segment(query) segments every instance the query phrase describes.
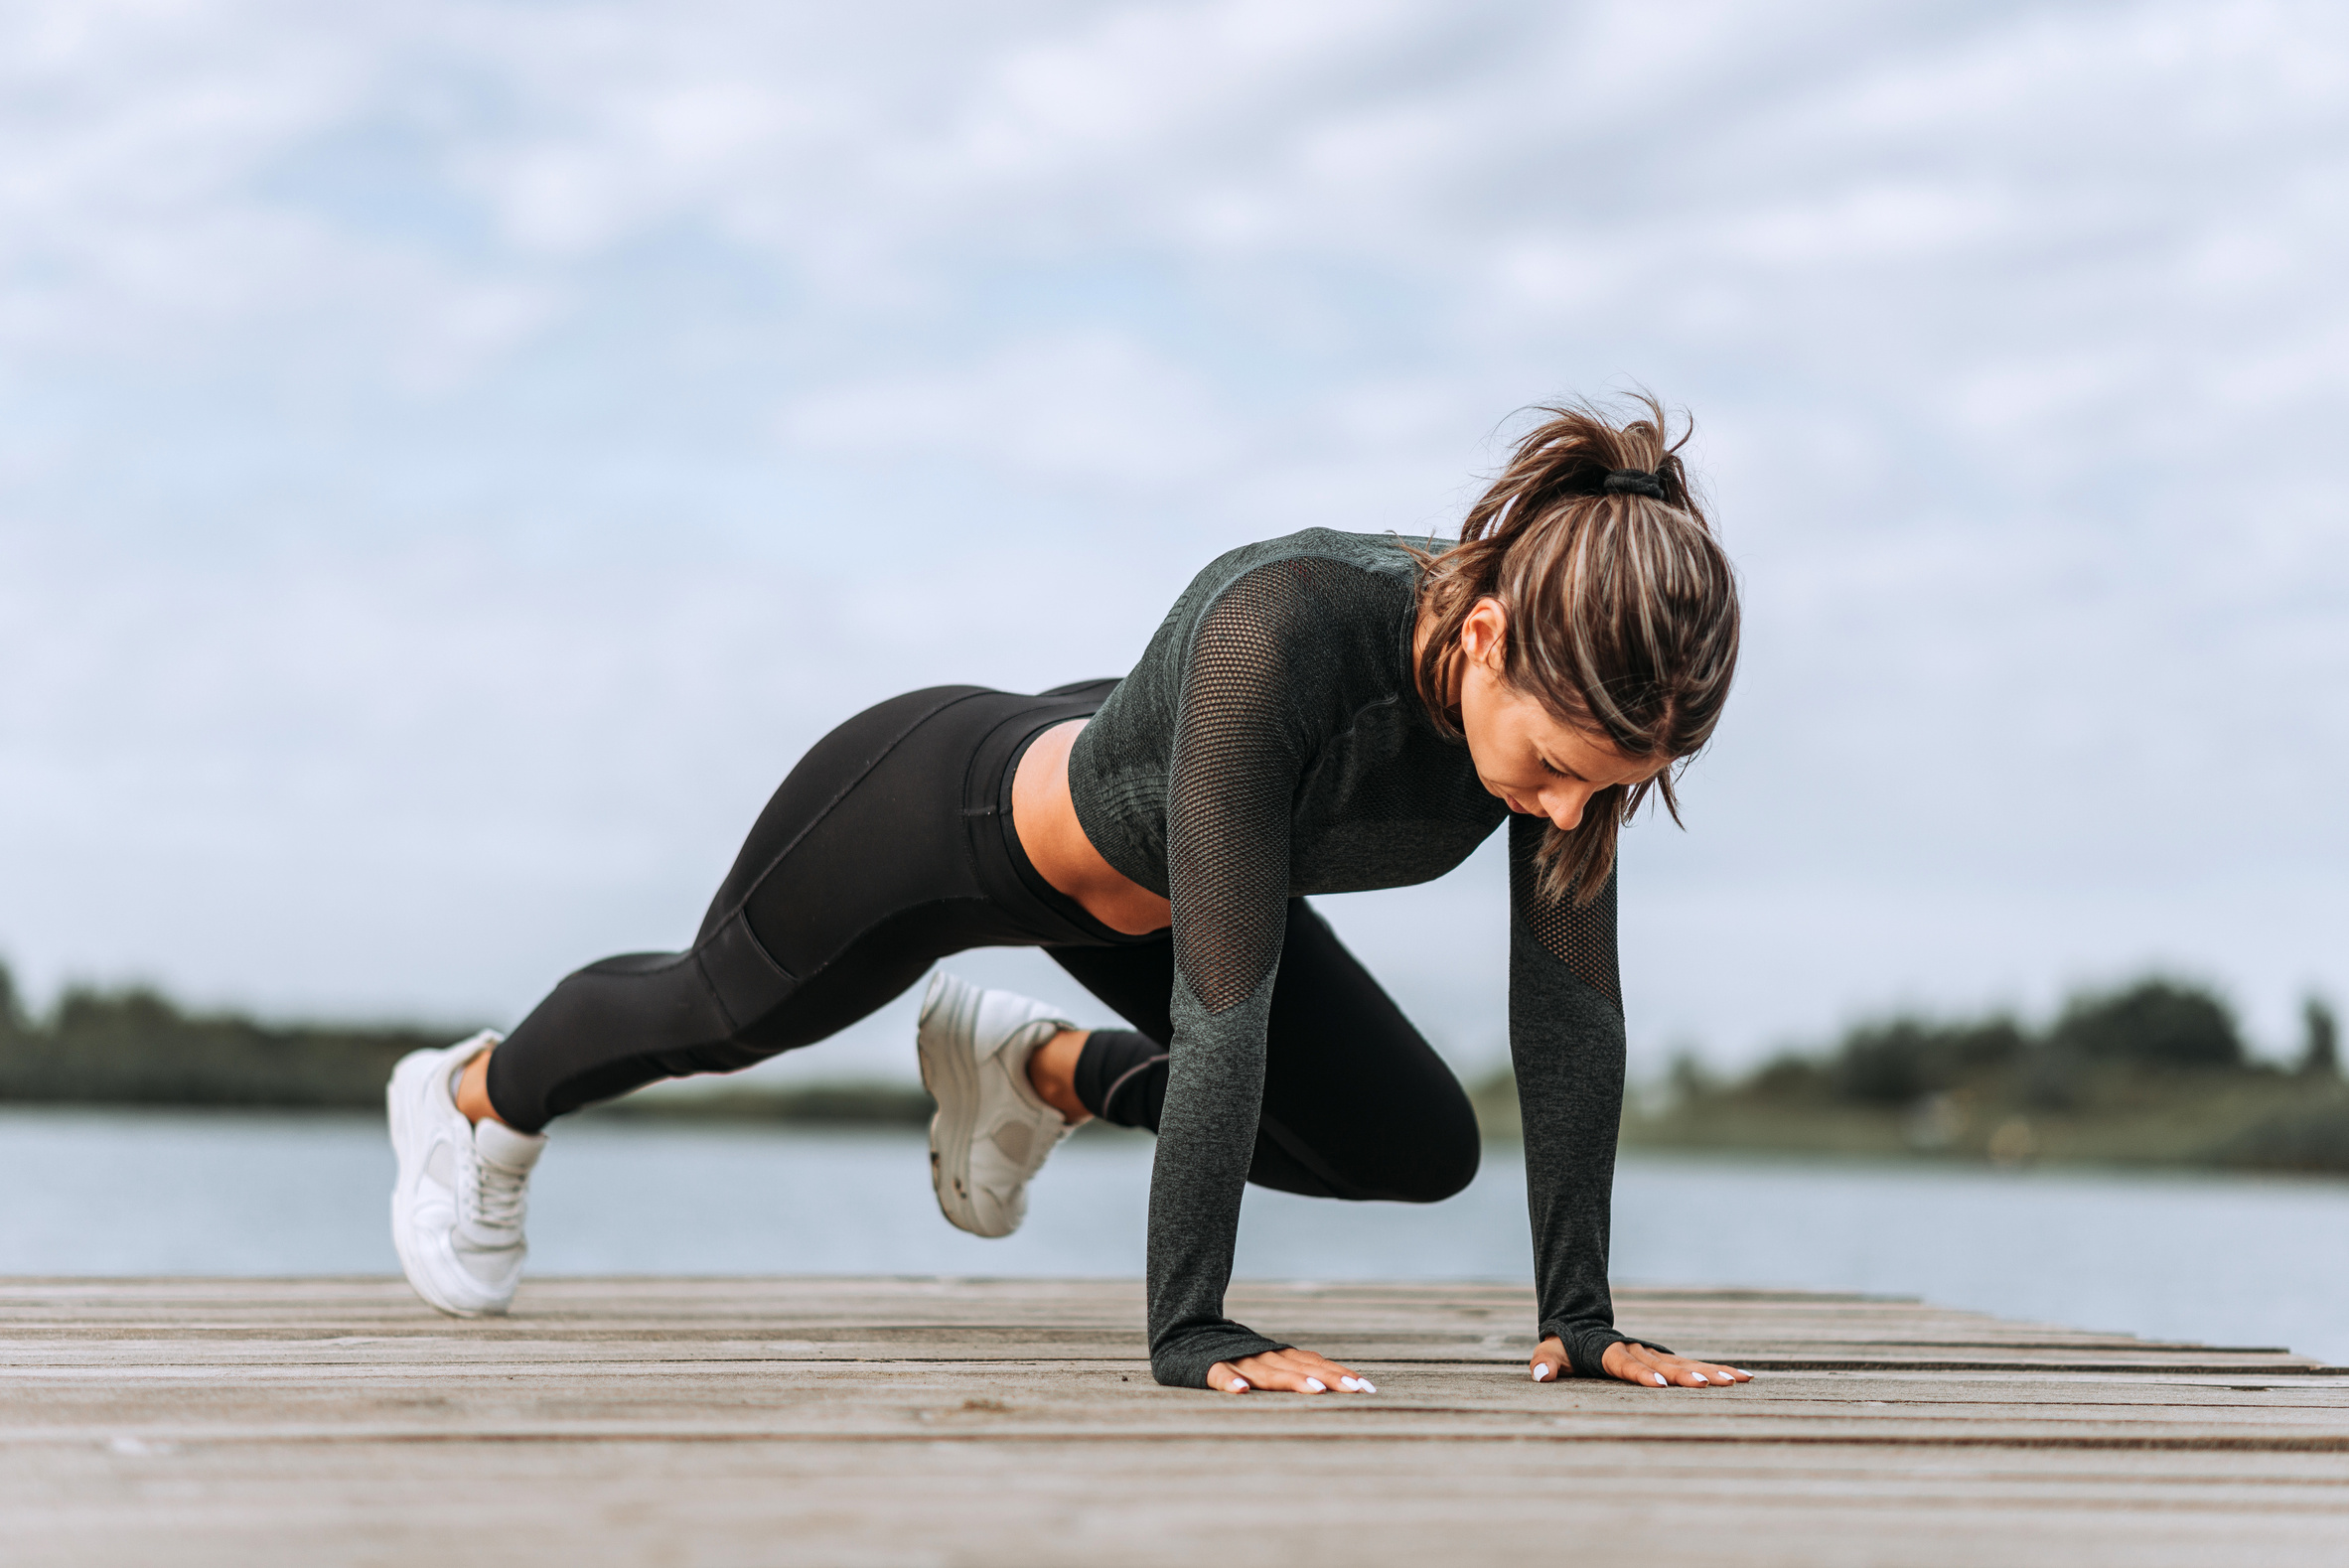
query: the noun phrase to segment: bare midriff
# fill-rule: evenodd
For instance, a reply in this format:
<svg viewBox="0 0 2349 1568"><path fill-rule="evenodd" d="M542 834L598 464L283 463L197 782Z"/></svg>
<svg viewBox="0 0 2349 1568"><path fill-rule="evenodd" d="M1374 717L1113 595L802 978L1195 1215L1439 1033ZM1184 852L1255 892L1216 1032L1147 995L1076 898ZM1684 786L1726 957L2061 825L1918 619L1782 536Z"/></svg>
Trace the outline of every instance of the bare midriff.
<svg viewBox="0 0 2349 1568"><path fill-rule="evenodd" d="M1169 902L1111 867L1087 837L1075 811L1068 779L1068 757L1087 720L1077 718L1045 731L1032 742L1021 759L1013 783L1013 822L1021 847L1038 874L1054 889L1078 903L1090 916L1117 932L1140 935L1166 928L1172 921Z"/></svg>

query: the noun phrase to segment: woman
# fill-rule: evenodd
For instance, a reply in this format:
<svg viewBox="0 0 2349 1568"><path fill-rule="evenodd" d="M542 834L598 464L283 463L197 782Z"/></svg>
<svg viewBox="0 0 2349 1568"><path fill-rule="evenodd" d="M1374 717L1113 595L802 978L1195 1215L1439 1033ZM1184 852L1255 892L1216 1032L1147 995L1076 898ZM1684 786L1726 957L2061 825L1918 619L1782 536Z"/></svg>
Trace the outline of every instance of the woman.
<svg viewBox="0 0 2349 1568"><path fill-rule="evenodd" d="M982 1235L1008 1234L1024 1215L1026 1183L1072 1126L1092 1115L1158 1133L1147 1231L1151 1367L1160 1383L1235 1391L1371 1389L1355 1370L1257 1335L1223 1315L1244 1183L1330 1198L1435 1202L1462 1190L1478 1166L1478 1129L1459 1083L1302 896L1420 883L1444 874L1508 818L1513 896L1510 1008L1536 1247L1540 1318L1532 1376L1610 1376L1647 1385L1717 1386L1746 1376L1616 1333L1606 1276L1612 1169L1625 1061L1614 932L1616 829L1710 737L1728 691L1739 638L1735 587L1652 399L1621 425L1587 407L1550 409L1440 554L1383 538L1313 529L1227 553L1191 583L1129 675L1029 697L960 686L915 692L872 708L817 743L770 801L687 952L613 957L569 976L514 1031L406 1058L390 1083L395 1236L408 1277L429 1303L461 1316L505 1311L521 1268L523 1189L553 1117L663 1077L731 1070L831 1035L906 989L940 957L978 945L1039 945L1133 1028L1086 1031L1042 1004L934 977L917 1039L932 1093L934 1187L950 1221Z"/></svg>

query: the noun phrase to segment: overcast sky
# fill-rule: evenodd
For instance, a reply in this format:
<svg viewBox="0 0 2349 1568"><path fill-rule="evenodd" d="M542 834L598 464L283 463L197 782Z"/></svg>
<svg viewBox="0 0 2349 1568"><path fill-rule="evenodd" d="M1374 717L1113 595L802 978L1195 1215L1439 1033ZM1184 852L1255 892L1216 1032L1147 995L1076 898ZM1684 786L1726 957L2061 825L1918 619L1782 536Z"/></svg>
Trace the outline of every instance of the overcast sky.
<svg viewBox="0 0 2349 1568"><path fill-rule="evenodd" d="M2288 1050L2304 992L2349 998L2349 13L2323 4L1390 4L446 3L387 6L17 0L0 8L0 949L38 1001L68 978L153 979L190 998L292 1014L513 1021L565 970L607 952L680 945L766 794L814 737L875 699L937 681L1038 687L1124 669L1190 574L1225 547L1309 525L1426 532L1453 527L1524 404L1644 384L1695 416L1693 453L1749 595L1747 662L1719 742L1687 782L1688 832L1644 822L1624 855L1626 1000L1643 1065L1686 1043L1729 1064L1890 1006L2049 1008L2068 988L2163 966L2222 985L2268 1051ZM1334 901L1331 912L1455 1061L1486 1066L1502 1042L1502 876L1484 856L1436 887ZM907 1070L902 1009L796 1070ZM967 967L1032 981L1031 956Z"/></svg>

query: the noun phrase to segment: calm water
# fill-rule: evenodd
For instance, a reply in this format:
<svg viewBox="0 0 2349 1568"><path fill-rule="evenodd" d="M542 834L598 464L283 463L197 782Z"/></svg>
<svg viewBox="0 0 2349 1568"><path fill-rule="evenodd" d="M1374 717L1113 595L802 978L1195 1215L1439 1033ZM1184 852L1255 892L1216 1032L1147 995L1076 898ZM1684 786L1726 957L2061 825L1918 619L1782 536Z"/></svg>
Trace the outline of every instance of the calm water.
<svg viewBox="0 0 2349 1568"><path fill-rule="evenodd" d="M1627 1158L1616 1183L1614 1272L1622 1282L1766 1284L1909 1294L2017 1317L2219 1344L2276 1346L2349 1362L2349 1183L1992 1172L1707 1159ZM1029 1223L1017 1237L985 1242L949 1228L932 1204L921 1137L904 1133L656 1127L584 1123L561 1127L532 1186L531 1239L536 1272L1139 1274L1151 1143L1139 1135L1082 1137L1061 1149L1033 1192ZM0 1274L280 1274L394 1271L385 1222L391 1162L379 1122L361 1118L16 1110L0 1114ZM1495 1147L1468 1193L1434 1208L1319 1203L1249 1190L1238 1270L1256 1277L1526 1277L1530 1268L1521 1168L1513 1150Z"/></svg>

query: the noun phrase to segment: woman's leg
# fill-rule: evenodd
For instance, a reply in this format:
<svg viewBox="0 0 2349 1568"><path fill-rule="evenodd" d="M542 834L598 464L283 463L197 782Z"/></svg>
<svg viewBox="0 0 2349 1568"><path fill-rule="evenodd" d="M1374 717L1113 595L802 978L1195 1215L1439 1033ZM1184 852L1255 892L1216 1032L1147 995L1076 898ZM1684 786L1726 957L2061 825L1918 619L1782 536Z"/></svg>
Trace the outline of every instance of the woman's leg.
<svg viewBox="0 0 2349 1568"><path fill-rule="evenodd" d="M1316 912L1300 898L1289 903L1286 934L1270 1009L1265 1087L1249 1181L1275 1190L1341 1199L1436 1202L1465 1189L1477 1170L1482 1148L1472 1108L1457 1078ZM1173 965L1171 941L1129 946L1049 948L1057 962L1135 1026L1136 1035L1096 1030L1077 1066L1077 1085L1088 1109L1109 1121L1155 1129L1165 1090Z"/></svg>
<svg viewBox="0 0 2349 1568"><path fill-rule="evenodd" d="M1037 700L960 686L911 693L869 709L820 740L787 778L758 819L689 950L609 958L566 977L488 1059L487 1094L501 1122L534 1132L555 1116L664 1077L732 1070L827 1037L900 995L940 956L992 941L1016 940L972 874L964 811L973 745L1007 711Z"/></svg>

